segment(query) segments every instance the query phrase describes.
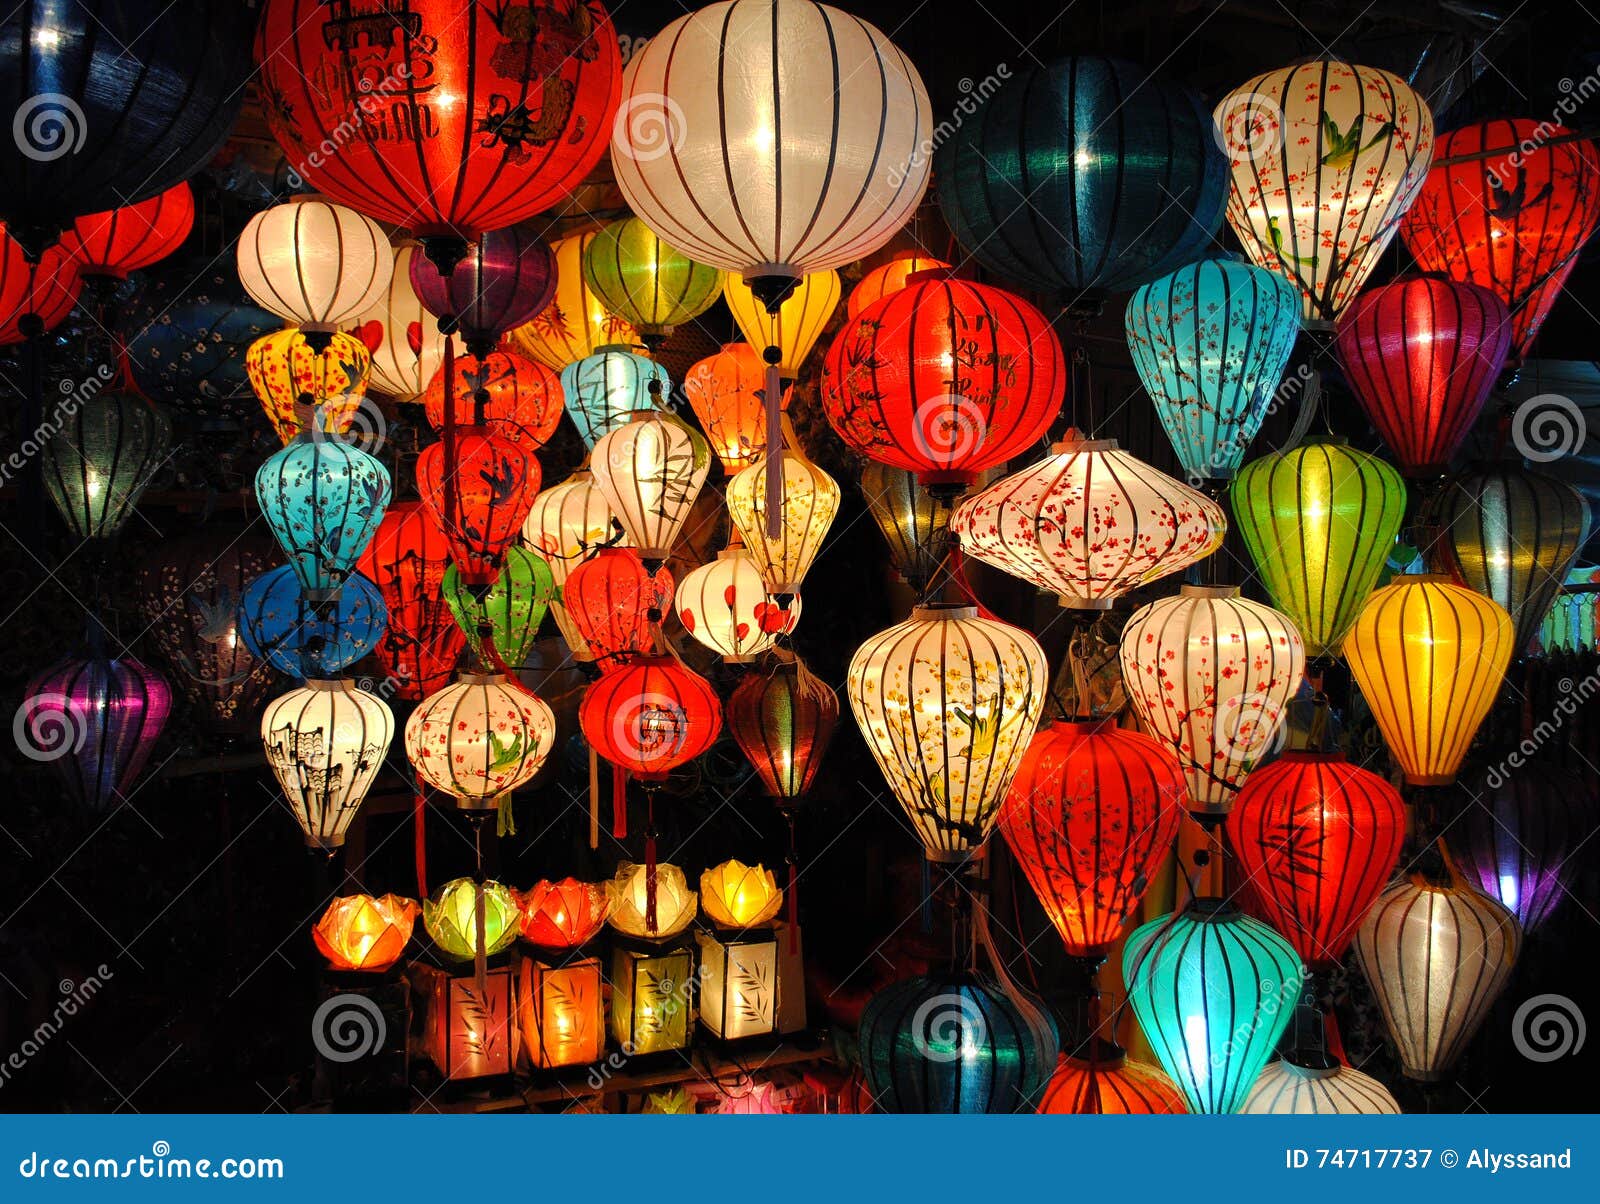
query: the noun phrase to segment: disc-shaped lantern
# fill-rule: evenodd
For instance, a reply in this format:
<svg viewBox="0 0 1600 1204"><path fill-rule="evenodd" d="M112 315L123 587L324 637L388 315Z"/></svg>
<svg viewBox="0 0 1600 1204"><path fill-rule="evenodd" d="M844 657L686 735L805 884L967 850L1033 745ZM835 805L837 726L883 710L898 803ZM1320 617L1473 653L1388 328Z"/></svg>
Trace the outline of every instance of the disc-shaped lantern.
<svg viewBox="0 0 1600 1204"><path fill-rule="evenodd" d="M1043 1093L1038 1108L1040 1114L1099 1115L1149 1115L1186 1113L1188 1109L1181 1094L1171 1080L1157 1068L1127 1058L1121 1050L1107 1056L1062 1056Z"/></svg>
<svg viewBox="0 0 1600 1204"><path fill-rule="evenodd" d="M717 269L699 264L661 240L651 228L635 216L606 224L582 251L582 270L587 282L607 311L633 325L647 345L658 346L677 326L694 319L715 303L722 291L722 275Z"/></svg>
<svg viewBox="0 0 1600 1204"><path fill-rule="evenodd" d="M320 604L304 598L292 566L283 565L260 575L244 590L238 605L238 634L252 654L282 674L297 679L324 679L334 677L372 651L385 629L387 615L380 591L357 571L348 575L337 598Z"/></svg>
<svg viewBox="0 0 1600 1204"><path fill-rule="evenodd" d="M402 403L418 400L443 363L446 336L439 330L437 319L423 307L410 281L411 261L422 254L420 243L408 240L393 245L393 270L388 287L371 308L357 318L354 329L363 335L373 330L370 386Z"/></svg>
<svg viewBox="0 0 1600 1204"><path fill-rule="evenodd" d="M945 549L948 527L952 511L918 483L913 472L870 461L861 468L860 487L869 511L888 545L891 564L902 579L919 595L934 576Z"/></svg>
<svg viewBox="0 0 1600 1204"><path fill-rule="evenodd" d="M1204 495L1120 450L1115 440L1072 440L1052 445L1052 456L1000 481L961 503L950 520L950 531L960 539L963 551L1057 596L1066 608L1108 610L1118 597L1205 558L1220 545L1227 525L1222 508Z"/></svg>
<svg viewBox="0 0 1600 1204"><path fill-rule="evenodd" d="M1115 58L1074 55L1014 73L938 148L936 178L942 212L961 244L1002 277L1057 294L1126 290L1198 257L1222 222L1227 165L1198 97L1187 87L1157 78L1138 65Z"/></svg>
<svg viewBox="0 0 1600 1204"><path fill-rule="evenodd" d="M311 848L329 850L342 846L350 823L381 769L392 738L394 722L390 709L380 698L347 680L310 680L272 702L262 714L261 733L266 757Z"/></svg>
<svg viewBox="0 0 1600 1204"><path fill-rule="evenodd" d="M457 361L454 366L454 420L461 428L479 421L497 435L531 451L544 445L555 434L563 412L563 392L559 377L544 365L503 347L473 362ZM442 428L446 416L444 371L439 371L430 382L423 397L427 419L436 431Z"/></svg>
<svg viewBox="0 0 1600 1204"><path fill-rule="evenodd" d="M449 561L449 548L444 536L418 501L405 501L390 506L358 564L360 572L378 587L388 612L388 628L374 649L398 696L415 702L445 686L455 671L468 637L454 621L442 594L442 583Z"/></svg>
<svg viewBox="0 0 1600 1204"><path fill-rule="evenodd" d="M498 807L517 787L532 779L544 764L554 744L556 725L553 712L544 701L502 674L461 673L456 682L425 698L414 710L406 723L405 742L408 760L421 777L436 788L453 796L459 809L477 811Z"/></svg>
<svg viewBox="0 0 1600 1204"><path fill-rule="evenodd" d="M711 562L687 573L675 591L674 606L683 627L696 641L720 655L726 663L747 663L772 647L779 635L790 633L798 622L800 607L798 598L791 598L786 606L770 593L761 572L742 545L732 545Z"/></svg>
<svg viewBox="0 0 1600 1204"><path fill-rule="evenodd" d="M1222 900L1198 897L1181 912L1159 918L1139 927L1125 942L1122 972L1129 1000L1144 1035L1161 1066L1181 1090L1192 1113L1226 1114L1238 1111L1277 1044L1300 993L1306 971L1291 946L1272 929Z"/></svg>
<svg viewBox="0 0 1600 1204"><path fill-rule="evenodd" d="M672 415L650 410L634 411L626 424L601 437L595 445L590 465L597 486L646 565L654 566L664 562L692 509L710 469L710 448L694 428Z"/></svg>
<svg viewBox="0 0 1600 1204"><path fill-rule="evenodd" d="M1578 252L1600 222L1600 153L1593 144L1557 123L1526 118L1501 118L1465 125L1439 137L1437 165L1430 171L1400 228L1406 246L1421 268L1480 286L1496 294L1511 311L1513 353L1524 355L1576 265Z"/></svg>
<svg viewBox="0 0 1600 1204"><path fill-rule="evenodd" d="M1230 489L1236 525L1272 602L1295 621L1313 657L1332 657L1379 579L1403 521L1407 489L1397 472L1381 458L1350 448L1341 441L1321 438L1253 461L1242 469Z"/></svg>
<svg viewBox="0 0 1600 1204"><path fill-rule="evenodd" d="M638 334L624 319L611 315L589 284L582 269L583 253L599 232L591 230L553 241L550 245L556 264L556 291L550 304L529 322L511 332L509 339L516 349L557 372L607 345L632 345L640 342Z"/></svg>
<svg viewBox="0 0 1600 1204"><path fill-rule="evenodd" d="M664 368L655 361L622 345L606 345L562 368L560 377L565 406L586 445L592 449L600 438L626 424L634 412L653 408L664 403L671 391L672 383Z"/></svg>
<svg viewBox="0 0 1600 1204"><path fill-rule="evenodd" d="M539 490L542 469L532 449L497 434L485 424L446 431L445 438L426 447L415 461L416 487L430 516L444 533L455 566L468 586L493 584L504 550L518 534Z"/></svg>
<svg viewBox="0 0 1600 1204"><path fill-rule="evenodd" d="M1044 652L1030 633L994 619L979 618L977 607L941 604L916 607L909 620L865 640L852 658L846 678L851 707L866 742L931 861L961 862L984 843L1040 718L1049 684Z"/></svg>
<svg viewBox="0 0 1600 1204"><path fill-rule="evenodd" d="M766 366L759 351L747 343L725 344L719 352L696 362L684 376L682 387L707 438L729 478L761 458L766 451ZM786 388L780 400L780 410L787 410L791 391Z"/></svg>
<svg viewBox="0 0 1600 1204"><path fill-rule="evenodd" d="M171 433L169 421L160 410L135 394L118 391L100 392L70 409L42 447L44 486L68 526L79 539L109 539L121 529L166 458Z"/></svg>
<svg viewBox="0 0 1600 1204"><path fill-rule="evenodd" d="M605 669L654 647L654 628L672 599L675 584L665 567L652 572L646 568L634 548L607 548L570 570L563 592L563 606L588 655Z"/></svg>
<svg viewBox="0 0 1600 1204"><path fill-rule="evenodd" d="M16 343L54 328L66 318L75 305L83 287L83 280L75 262L58 246L45 251L36 264L28 260L21 246L4 227L0 227L0 346Z"/></svg>
<svg viewBox="0 0 1600 1204"><path fill-rule="evenodd" d="M1367 915L1354 941L1360 964L1378 1002L1405 1076L1427 1082L1441 1079L1457 1061L1509 979L1523 939L1515 917L1499 903L1459 881L1433 880L1419 873L1386 889Z"/></svg>
<svg viewBox="0 0 1600 1204"><path fill-rule="evenodd" d="M721 731L722 713L720 702L711 684L669 655L647 654L605 673L587 688L579 709L579 719L585 738L601 757L647 783L662 781L671 770L705 753Z"/></svg>
<svg viewBox="0 0 1600 1204"><path fill-rule="evenodd" d="M358 211L317 198L295 199L258 212L243 229L235 247L239 278L245 289L258 304L316 338L354 322L386 293L393 271L393 253L387 234L375 221Z"/></svg>
<svg viewBox="0 0 1600 1204"><path fill-rule="evenodd" d="M788 443L781 451L781 488L776 523L768 511L767 462L765 457L733 478L727 485L726 500L732 524L742 537L749 554L772 593L781 597L796 593L819 552L837 514L840 502L840 490L833 478L807 458L790 431Z"/></svg>
<svg viewBox="0 0 1600 1204"><path fill-rule="evenodd" d="M1477 730L1494 701L1514 652L1514 624L1503 606L1440 575L1402 576L1371 595L1342 645L1343 654L1392 755L1412 785L1440 785L1452 782Z"/></svg>
<svg viewBox="0 0 1600 1204"><path fill-rule="evenodd" d="M542 557L519 546L506 548L499 574L486 591L476 592L467 587L453 564L446 570L441 589L455 619L483 664L502 671L524 667L555 591L554 575Z"/></svg>
<svg viewBox="0 0 1600 1204"><path fill-rule="evenodd" d="M1280 276L1232 259L1215 258L1187 265L1137 289L1127 305L1124 326L1134 365L1189 479L1228 478L1234 473L1268 413L1299 333L1299 299L1294 287Z"/></svg>
<svg viewBox="0 0 1600 1204"><path fill-rule="evenodd" d="M770 672L751 672L738 684L727 701L725 717L731 735L780 807L792 806L811 788L839 717L838 695L796 657L781 658Z"/></svg>
<svg viewBox="0 0 1600 1204"><path fill-rule="evenodd" d="M1307 965L1319 969L1339 963L1366 912L1388 881L1399 859L1406 828L1406 814L1398 792L1382 777L1348 762L1341 754L1290 750L1249 776L1226 823L1230 842L1249 884L1250 908L1287 938Z"/></svg>
<svg viewBox="0 0 1600 1204"><path fill-rule="evenodd" d="M528 322L544 310L554 295L557 270L552 252L530 227L513 227L485 232L468 244L465 256L447 273L425 257L413 256L408 261L412 287L425 310L436 317L453 323L469 353L482 360L510 330Z"/></svg>
<svg viewBox="0 0 1600 1204"><path fill-rule="evenodd" d="M903 251L897 253L887 261L864 274L846 297L846 316L850 319L881 298L906 286L912 276L922 272L951 269L952 264L928 256L919 251Z"/></svg>
<svg viewBox="0 0 1600 1204"><path fill-rule="evenodd" d="M752 346L764 349L774 346L778 351L777 366L780 380L786 382L795 380L838 305L841 295L841 283L837 271L829 270L804 274L774 313L769 313L764 302L740 276L731 273L724 278L724 298L739 330Z"/></svg>
<svg viewBox="0 0 1600 1204"><path fill-rule="evenodd" d="M956 494L981 472L1020 453L1042 438L1058 413L1067 383L1066 361L1059 341L1044 314L1021 298L994 287L931 272L865 308L840 331L825 367L824 402L829 421L847 444L874 460L915 471L923 485Z"/></svg>
<svg viewBox="0 0 1600 1204"><path fill-rule="evenodd" d="M367 386L371 355L358 337L337 331L315 344L298 328L291 327L264 336L251 343L245 356L245 368L252 388L282 442L287 444L302 432L306 396L317 408L318 431L333 435L346 435L361 405Z"/></svg>
<svg viewBox="0 0 1600 1204"><path fill-rule="evenodd" d="M1128 696L1145 730L1176 755L1185 772L1191 809L1203 814L1226 814L1253 767L1276 751L1291 700L1300 686L1305 663L1302 639L1290 619L1273 609L1239 596L1237 586L1182 586L1179 595L1159 599L1135 612L1124 629L1119 655Z"/></svg>
<svg viewBox="0 0 1600 1204"><path fill-rule="evenodd" d="M999 828L1033 891L1071 956L1101 958L1118 937L1174 844L1185 803L1183 770L1172 754L1146 735L1118 728L1112 719L1084 722L1060 721L1040 730L1029 745L999 813Z"/></svg>
<svg viewBox="0 0 1600 1204"><path fill-rule="evenodd" d="M1367 415L1409 478L1442 476L1478 416L1510 350L1511 325L1505 305L1492 293L1473 284L1432 277L1411 277L1368 290L1340 318L1335 345L1346 377Z"/></svg>
<svg viewBox="0 0 1600 1204"><path fill-rule="evenodd" d="M1216 135L1231 162L1232 186L1227 209L1228 220L1253 263L1287 278L1301 292L1304 319L1319 326L1333 322L1360 290L1421 187L1434 154L1433 116L1423 96L1401 77L1384 70L1323 58L1258 75L1225 95L1215 110Z"/></svg>
<svg viewBox="0 0 1600 1204"><path fill-rule="evenodd" d="M136 203L77 217L61 237L61 248L75 260L83 277L92 281L121 281L130 273L166 258L181 246L193 227L195 209L192 188L182 180L167 189Z"/></svg>
<svg viewBox="0 0 1600 1204"><path fill-rule="evenodd" d="M1240 1111L1244 1114L1272 1115L1392 1115L1400 1113L1399 1105L1386 1087L1376 1079L1349 1066L1302 1066L1284 1057L1274 1061L1261 1073Z"/></svg>

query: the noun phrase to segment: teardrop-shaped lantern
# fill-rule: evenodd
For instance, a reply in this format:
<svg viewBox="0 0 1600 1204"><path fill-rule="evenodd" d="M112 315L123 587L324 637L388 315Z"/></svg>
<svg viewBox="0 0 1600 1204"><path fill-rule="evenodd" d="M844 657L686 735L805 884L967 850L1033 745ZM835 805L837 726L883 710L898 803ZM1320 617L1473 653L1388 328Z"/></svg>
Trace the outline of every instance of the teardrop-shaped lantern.
<svg viewBox="0 0 1600 1204"><path fill-rule="evenodd" d="M1364 915L1387 883L1398 861L1406 828L1406 814L1399 794L1383 777L1348 762L1341 754L1295 750L1254 771L1240 791L1227 821L1228 838L1247 882L1252 911L1271 924L1292 943L1303 962L1314 968L1331 967L1342 959Z"/></svg>
<svg viewBox="0 0 1600 1204"><path fill-rule="evenodd" d="M556 266L553 254L532 227L511 227L487 231L467 245L465 256L446 274L429 258L412 256L408 262L412 287L424 308L435 317L453 320L470 355L483 360L507 332L530 321L550 303L556 286Z"/></svg>
<svg viewBox="0 0 1600 1204"><path fill-rule="evenodd" d="M442 583L449 561L449 548L444 537L419 501L404 501L390 507L358 564L360 572L378 587L388 612L388 628L374 650L398 697L415 701L445 686L454 673L467 639L453 619L442 596Z"/></svg>
<svg viewBox="0 0 1600 1204"><path fill-rule="evenodd" d="M794 381L838 305L843 290L838 273L832 269L803 275L773 315L769 313L764 303L740 275L731 272L724 277L724 297L737 326L748 343L757 348L776 347L780 354L778 365L781 380Z"/></svg>
<svg viewBox="0 0 1600 1204"><path fill-rule="evenodd" d="M350 680L310 680L272 702L262 714L261 733L265 755L311 848L331 850L342 846L349 825L381 769L393 735L394 720L388 705Z"/></svg>
<svg viewBox="0 0 1600 1204"><path fill-rule="evenodd" d="M717 269L697 263L663 241L638 217L630 217L604 225L582 251L582 269L587 283L609 313L626 321L636 329L648 345L659 345L675 327L698 317L721 296L722 275Z"/></svg>
<svg viewBox="0 0 1600 1204"><path fill-rule="evenodd" d="M1057 596L1064 607L1106 611L1118 597L1205 558L1222 543L1227 520L1220 506L1206 496L1120 450L1115 440L1075 440L1052 445L1052 456L998 482L959 504L949 526L970 555Z"/></svg>
<svg viewBox="0 0 1600 1204"><path fill-rule="evenodd" d="M516 538L540 488L541 466L531 448L498 435L488 426L474 426L457 429L452 449L448 437L426 447L415 463L416 486L426 509L445 535L455 567L467 585L489 585L496 578L504 550Z"/></svg>
<svg viewBox="0 0 1600 1204"><path fill-rule="evenodd" d="M779 806L792 806L811 788L836 725L840 712L837 695L825 682L810 671L798 657L780 659L770 672L749 672L734 690L726 703L725 719L731 736Z"/></svg>
<svg viewBox="0 0 1600 1204"><path fill-rule="evenodd" d="M358 211L316 197L297 198L256 213L241 231L235 250L240 282L253 301L309 334L329 333L355 321L385 294L392 276L393 252L387 235L375 220Z"/></svg>
<svg viewBox="0 0 1600 1204"><path fill-rule="evenodd" d="M649 572L634 549L606 547L570 570L562 592L563 606L588 655L605 669L654 648L654 627L672 599L675 584L665 567Z"/></svg>
<svg viewBox="0 0 1600 1204"><path fill-rule="evenodd" d="M380 590L358 572L349 573L337 598L320 604L305 599L292 566L284 565L259 575L244 591L238 606L238 634L250 651L278 672L295 679L331 679L372 651L385 629L387 614Z"/></svg>
<svg viewBox="0 0 1600 1204"><path fill-rule="evenodd" d="M500 674L460 673L456 682L425 698L413 711L405 727L406 756L419 775L436 788L453 796L459 809L477 811L494 808L517 787L532 779L547 760L555 741L556 725L553 712L543 700Z"/></svg>
<svg viewBox="0 0 1600 1204"><path fill-rule="evenodd" d="M1187 1113L1188 1108L1176 1085L1157 1068L1129 1059L1120 1050L1110 1056L1062 1056L1045 1088L1038 1107L1039 1114L1095 1115L1158 1115Z"/></svg>
<svg viewBox="0 0 1600 1204"><path fill-rule="evenodd" d="M908 620L867 639L852 657L847 676L849 699L860 730L931 861L962 862L985 842L1041 716L1048 687L1048 671L1043 651L1030 633L994 619L980 618L976 606L939 604L916 607Z"/></svg>
<svg viewBox="0 0 1600 1204"><path fill-rule="evenodd" d="M1421 269L1481 286L1497 295L1511 311L1513 353L1524 355L1576 265L1578 252L1600 223L1600 155L1594 143L1549 120L1501 118L1465 125L1440 136L1436 161L1401 226L1402 238Z"/></svg>
<svg viewBox="0 0 1600 1204"><path fill-rule="evenodd" d="M517 350L557 372L607 345L631 345L640 341L637 333L625 320L610 314L589 284L582 268L583 254L599 231L590 230L553 241L550 245L556 264L556 291L550 304L530 322L513 330L508 339Z"/></svg>
<svg viewBox="0 0 1600 1204"><path fill-rule="evenodd" d="M767 436L765 402L766 367L760 352L745 342L725 344L718 353L696 362L685 375L682 387L710 444L722 463L726 475L731 477L765 455ZM792 391L784 388L779 408L786 411Z"/></svg>
<svg viewBox="0 0 1600 1204"><path fill-rule="evenodd" d="M375 326L378 332L372 352L370 387L402 403L419 399L442 365L446 338L439 329L436 317L424 308L410 282L411 260L423 253L420 243L408 240L393 245L394 267L387 290L353 322L353 331L362 332Z"/></svg>
<svg viewBox="0 0 1600 1204"><path fill-rule="evenodd" d="M1393 1115L1401 1113L1394 1096L1378 1080L1351 1067L1343 1065L1306 1067L1284 1059L1274 1060L1261 1074L1240 1110L1242 1114L1271 1115Z"/></svg>
<svg viewBox="0 0 1600 1204"><path fill-rule="evenodd" d="M946 548L947 533L952 511L917 482L915 473L870 461L861 468L860 487L870 513L887 543L891 562L898 575L920 595L934 576Z"/></svg>
<svg viewBox="0 0 1600 1204"><path fill-rule="evenodd" d="M852 319L864 309L885 296L906 286L911 276L924 271L948 270L953 266L948 262L930 257L918 251L901 251L879 266L865 273L846 296L846 317Z"/></svg>
<svg viewBox="0 0 1600 1204"><path fill-rule="evenodd" d="M148 198L105 211L77 217L61 237L61 248L74 259L86 280L122 281L132 272L150 266L177 251L192 230L195 213L193 190L184 180Z"/></svg>
<svg viewBox="0 0 1600 1204"><path fill-rule="evenodd" d="M590 460L596 485L646 564L664 562L693 507L708 474L711 456L704 438L673 415L647 410L634 412L625 425L598 439Z"/></svg>
<svg viewBox="0 0 1600 1204"><path fill-rule="evenodd" d="M1289 618L1271 608L1239 596L1237 586L1184 586L1178 595L1162 598L1136 611L1124 628L1119 655L1128 696L1145 730L1176 755L1185 770L1191 809L1204 814L1226 814L1253 767L1274 753L1288 715L1288 705L1301 684L1305 661L1302 639Z"/></svg>
<svg viewBox="0 0 1600 1204"><path fill-rule="evenodd" d="M719 553L717 559L688 573L676 589L674 605L683 628L698 642L720 655L726 663L747 663L772 647L778 636L792 632L800 616L799 598L791 598L785 606L770 592L759 569L743 545L733 545Z"/></svg>
<svg viewBox="0 0 1600 1204"><path fill-rule="evenodd" d="M999 813L999 828L1033 891L1071 956L1100 958L1117 939L1174 844L1187 797L1182 769L1172 754L1146 735L1118 728L1112 719L1085 722L1059 721L1041 729L1029 745Z"/></svg>
<svg viewBox="0 0 1600 1204"><path fill-rule="evenodd" d="M478 421L478 395L483 394L481 422L495 434L530 451L543 446L556 432L563 412L564 396L559 376L541 364L503 347L476 361L457 361L454 366L455 397L454 418L460 428ZM444 374L442 370L431 381L423 397L427 420L436 431L442 428L446 415Z"/></svg>
<svg viewBox="0 0 1600 1204"><path fill-rule="evenodd" d="M1134 365L1190 481L1232 477L1268 413L1300 329L1299 299L1294 287L1280 276L1231 259L1213 258L1192 263L1139 288L1129 300L1123 322Z"/></svg>
<svg viewBox="0 0 1600 1204"><path fill-rule="evenodd" d="M264 336L251 343L243 359L250 384L281 441L286 444L302 432L302 397L309 396L318 409L315 418L321 432L334 435L345 435L366 391L371 360L370 352L357 336L334 331L318 351L302 330L291 327Z"/></svg>
<svg viewBox="0 0 1600 1204"><path fill-rule="evenodd" d="M540 555L552 571L556 593L551 602L551 612L571 652L580 660L592 660L584 641L566 607L564 597L569 573L602 546L621 546L627 539L587 470L581 470L566 481L538 494L524 524L521 541Z"/></svg>
<svg viewBox="0 0 1600 1204"><path fill-rule="evenodd" d="M722 715L720 702L711 684L668 655L641 655L627 664L606 672L587 688L579 708L579 719L585 738L601 757L645 782L660 782L675 768L707 752L721 731Z"/></svg>
<svg viewBox="0 0 1600 1204"><path fill-rule="evenodd" d="M1341 316L1335 343L1349 385L1408 478L1442 476L1476 420L1505 363L1513 330L1506 307L1494 294L1475 285L1433 277L1411 277L1368 290Z"/></svg>
<svg viewBox="0 0 1600 1204"><path fill-rule="evenodd" d="M139 396L117 391L97 393L69 411L43 446L43 475L47 492L70 529L80 539L109 539L122 528L157 470L165 462L171 431L166 415Z"/></svg>
<svg viewBox="0 0 1600 1204"><path fill-rule="evenodd" d="M1460 882L1432 881L1420 874L1390 886L1368 913L1354 942L1361 966L1376 998L1405 1075L1425 1082L1441 1080L1458 1059L1508 981L1523 939L1515 917L1504 906Z"/></svg>
<svg viewBox="0 0 1600 1204"><path fill-rule="evenodd" d="M1342 645L1343 654L1391 753L1412 785L1440 785L1452 782L1477 730L1493 703L1514 653L1514 624L1503 606L1440 575L1402 576L1371 595Z"/></svg>
<svg viewBox="0 0 1600 1204"><path fill-rule="evenodd" d="M465 585L453 564L445 571L441 591L457 623L466 634L480 661L487 666L521 668L526 664L546 612L556 592L553 573L542 557L519 546L507 547L496 581L480 594Z"/></svg>
<svg viewBox="0 0 1600 1204"><path fill-rule="evenodd" d="M603 436L627 424L634 413L664 405L672 388L672 382L665 369L654 360L623 345L606 345L562 368L560 376L565 407L585 444L592 449Z"/></svg>
<svg viewBox="0 0 1600 1204"><path fill-rule="evenodd" d="M726 500L732 524L743 539L749 554L773 595L785 596L796 593L819 552L840 507L840 490L833 478L806 457L792 436L780 454L781 489L775 536L768 518L767 457L740 472L727 485Z"/></svg>
<svg viewBox="0 0 1600 1204"><path fill-rule="evenodd" d="M1123 953L1123 976L1131 1006L1152 1052L1182 1092L1192 1113L1225 1114L1238 1111L1274 1050L1299 997L1306 971L1291 946L1272 929L1220 899L1198 898L1183 911L1148 922L1128 937Z"/></svg>
<svg viewBox="0 0 1600 1204"><path fill-rule="evenodd" d="M1379 69L1323 58L1258 75L1225 95L1214 111L1216 134L1231 162L1232 182L1226 217L1252 261L1296 284L1302 296L1304 319L1315 326L1333 322L1358 293L1420 189L1434 155L1433 116L1423 96L1398 75Z"/></svg>
<svg viewBox="0 0 1600 1204"><path fill-rule="evenodd" d="M1235 522L1272 603L1294 620L1312 657L1333 656L1380 577L1404 518L1407 488L1388 462L1330 439L1306 442L1288 451L1271 453L1243 467L1230 487Z"/></svg>

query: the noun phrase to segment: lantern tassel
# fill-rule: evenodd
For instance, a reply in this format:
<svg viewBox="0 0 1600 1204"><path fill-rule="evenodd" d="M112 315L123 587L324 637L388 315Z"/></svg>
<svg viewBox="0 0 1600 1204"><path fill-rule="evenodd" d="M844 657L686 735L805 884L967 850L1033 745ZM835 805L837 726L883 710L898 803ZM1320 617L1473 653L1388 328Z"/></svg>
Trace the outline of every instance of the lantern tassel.
<svg viewBox="0 0 1600 1204"><path fill-rule="evenodd" d="M414 798L413 822L414 826L414 857L417 885L418 899L428 898L426 859L425 823L426 817L426 788L419 773L415 779L416 788Z"/></svg>
<svg viewBox="0 0 1600 1204"><path fill-rule="evenodd" d="M598 849L600 820L599 787L599 758L592 745L588 752L589 764L589 848Z"/></svg>
<svg viewBox="0 0 1600 1204"><path fill-rule="evenodd" d="M487 1000L486 903L484 885L481 875L475 885L475 968L476 984L480 999Z"/></svg>
<svg viewBox="0 0 1600 1204"><path fill-rule="evenodd" d="M653 935L657 929L657 839L653 811L654 798L652 792L647 795L646 878L646 931Z"/></svg>
<svg viewBox="0 0 1600 1204"><path fill-rule="evenodd" d="M454 335L454 318L440 319L440 329L445 335L443 363L444 395L446 400L442 432L444 447L444 493L443 524L447 538L451 527L458 526L456 509L457 499L456 474L458 470L457 455L455 390Z"/></svg>
<svg viewBox="0 0 1600 1204"><path fill-rule="evenodd" d="M1349 1065L1345 1052L1334 1011L1331 1006L1323 1013L1325 1048L1327 1053L1341 1065Z"/></svg>
<svg viewBox="0 0 1600 1204"><path fill-rule="evenodd" d="M766 424L766 447L767 451L764 500L767 539L779 539L782 531L783 475L782 467L783 447L781 409L782 386L778 361L780 353L776 347L770 346L764 351L767 364L763 394Z"/></svg>
<svg viewBox="0 0 1600 1204"><path fill-rule="evenodd" d="M787 821L788 835L786 900L789 952L791 956L798 954L798 863L796 844L795 817L792 809L786 809L784 814Z"/></svg>
<svg viewBox="0 0 1600 1204"><path fill-rule="evenodd" d="M627 837L627 823L626 800L627 771L625 767L614 764L612 778L612 799L613 813L612 834L615 839L622 840Z"/></svg>

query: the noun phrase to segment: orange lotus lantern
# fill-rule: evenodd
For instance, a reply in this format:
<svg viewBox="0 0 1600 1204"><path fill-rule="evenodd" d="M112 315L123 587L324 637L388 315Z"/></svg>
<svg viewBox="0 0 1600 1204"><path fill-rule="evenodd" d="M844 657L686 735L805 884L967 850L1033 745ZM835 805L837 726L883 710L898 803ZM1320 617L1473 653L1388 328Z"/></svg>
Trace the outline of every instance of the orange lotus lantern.
<svg viewBox="0 0 1600 1204"><path fill-rule="evenodd" d="M314 944L333 969L342 971L383 972L399 959L410 939L420 908L415 900L391 894L376 897L361 895L335 897L312 930Z"/></svg>
<svg viewBox="0 0 1600 1204"><path fill-rule="evenodd" d="M608 908L608 896L602 886L569 878L556 881L542 880L520 896L520 928L523 938L533 945L552 950L577 948L591 940L603 926Z"/></svg>

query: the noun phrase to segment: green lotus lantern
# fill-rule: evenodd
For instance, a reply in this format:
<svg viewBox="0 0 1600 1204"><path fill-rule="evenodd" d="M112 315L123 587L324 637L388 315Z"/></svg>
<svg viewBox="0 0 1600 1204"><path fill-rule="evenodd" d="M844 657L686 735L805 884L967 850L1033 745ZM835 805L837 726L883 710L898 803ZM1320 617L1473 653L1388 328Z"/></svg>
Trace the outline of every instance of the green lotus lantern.
<svg viewBox="0 0 1600 1204"><path fill-rule="evenodd" d="M447 956L459 961L473 960L476 956L476 931L477 886L471 878L459 878L444 884L433 897L423 902L423 917L425 929L437 948ZM509 947L516 940L519 930L519 910L514 891L496 881L486 881L483 885L483 925L485 953L489 957Z"/></svg>
<svg viewBox="0 0 1600 1204"><path fill-rule="evenodd" d="M446 570L440 590L458 625L467 635L474 652L485 666L519 668L525 663L556 590L554 575L545 560L534 553L516 546L507 548L500 572L492 586L475 593L463 580L453 564ZM485 645L485 634L492 648Z"/></svg>

